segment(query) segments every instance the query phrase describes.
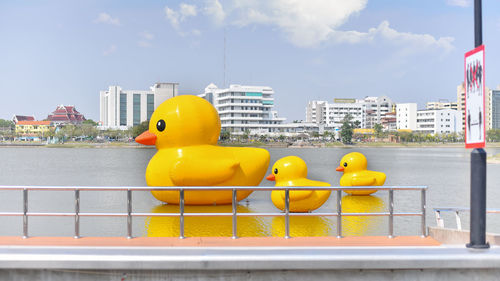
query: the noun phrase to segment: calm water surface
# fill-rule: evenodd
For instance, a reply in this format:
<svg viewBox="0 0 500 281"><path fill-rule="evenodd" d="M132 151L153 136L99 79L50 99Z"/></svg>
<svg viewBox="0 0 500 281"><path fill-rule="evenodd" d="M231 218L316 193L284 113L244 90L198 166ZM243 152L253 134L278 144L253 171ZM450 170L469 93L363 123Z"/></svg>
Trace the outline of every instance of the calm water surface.
<svg viewBox="0 0 500 281"><path fill-rule="evenodd" d="M469 207L470 150L459 148L342 148L297 149L270 148L271 163L284 156L296 155L304 159L308 166L309 178L325 181L338 185L341 174L335 171L342 156L353 151L360 151L368 157L369 169L386 172L387 176L386 185L427 185L428 225L435 225L433 207L454 206ZM146 186L144 174L148 161L157 150L141 148L49 148L42 147L24 148L0 147L0 185L106 186ZM81 212L126 212L126 192L103 192L81 191ZM73 192L33 191L29 193L29 211L48 212L74 212ZM243 236L284 236L283 218L238 217L238 235ZM73 236L73 217L29 217L29 235L34 236ZM337 227L335 217L291 217L291 236L335 235ZM186 236L231 236L231 219L216 217L200 218L186 217ZM134 218L133 231L135 236L178 236L178 218L155 217L151 218ZM126 218L99 218L81 217L81 236L111 236L126 235ZM343 235L386 235L388 226L387 217L343 217ZM371 196L344 196L342 200L344 212L378 212L387 210L387 192L378 192ZM133 192L134 212L174 212L178 210L177 206L163 205L148 192ZM269 192L255 192L238 205L238 212L277 212L271 201ZM500 208L500 164L488 164L488 208ZM413 191L395 192L395 212L419 212L420 193ZM395 222L395 235L420 235L420 217L396 217ZM0 191L0 212L22 211L22 193L18 191ZM22 217L0 217L0 235L22 235ZM206 207L186 206L186 212L231 212L231 206L210 206ZM488 231L500 233L500 215L488 215ZM330 212L336 210L335 194L319 211ZM444 214L446 226L455 227L454 214ZM463 215L462 222L464 227L469 226L468 215ZM489 155L499 153L500 149L487 149ZM260 185L269 186L274 184L265 180Z"/></svg>

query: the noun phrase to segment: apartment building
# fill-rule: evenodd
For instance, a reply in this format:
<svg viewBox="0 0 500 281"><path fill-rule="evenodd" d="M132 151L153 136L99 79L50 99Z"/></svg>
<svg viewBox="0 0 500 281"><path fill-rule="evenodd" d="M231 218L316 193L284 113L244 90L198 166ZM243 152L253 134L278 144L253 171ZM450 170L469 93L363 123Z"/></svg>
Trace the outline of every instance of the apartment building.
<svg viewBox="0 0 500 281"><path fill-rule="evenodd" d="M428 102L426 104L426 109L428 110L432 110L449 109L458 110L458 103L456 102L450 102L446 100L438 100L440 101L436 101Z"/></svg>
<svg viewBox="0 0 500 281"><path fill-rule="evenodd" d="M397 104L396 105L396 120L397 124L396 126L398 130L402 129L403 130L411 130L413 131L417 129L417 104L415 103L399 103Z"/></svg>
<svg viewBox="0 0 500 281"><path fill-rule="evenodd" d="M421 110L417 111L416 118L416 123L417 127L416 131L426 134L440 134L459 133L463 131L462 126L462 112L457 110L447 109L443 109L441 110Z"/></svg>
<svg viewBox="0 0 500 281"><path fill-rule="evenodd" d="M277 111L273 110L274 106L274 92L271 87L263 86L247 86L232 84L229 88L219 89L216 85L212 83L205 88L205 93L198 95L210 102L218 111L221 122L221 126L223 130L228 130L235 134L243 134L248 131L251 134L266 134L279 131L280 126L287 119L279 117Z"/></svg>

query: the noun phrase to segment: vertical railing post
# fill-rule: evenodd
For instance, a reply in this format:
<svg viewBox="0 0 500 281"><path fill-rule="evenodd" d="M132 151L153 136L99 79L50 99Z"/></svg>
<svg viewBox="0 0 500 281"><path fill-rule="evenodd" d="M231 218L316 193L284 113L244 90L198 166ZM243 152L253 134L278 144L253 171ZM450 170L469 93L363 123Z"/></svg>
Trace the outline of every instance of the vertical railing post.
<svg viewBox="0 0 500 281"><path fill-rule="evenodd" d="M180 239L184 239L185 238L184 233L184 189L180 188L180 233L179 237Z"/></svg>
<svg viewBox="0 0 500 281"><path fill-rule="evenodd" d="M235 188L233 188L232 193L232 238L235 239L237 238L237 193Z"/></svg>
<svg viewBox="0 0 500 281"><path fill-rule="evenodd" d="M132 215L131 217L132 209L132 191L133 190L129 189L127 191L127 238L130 239L133 237L132 234Z"/></svg>
<svg viewBox="0 0 500 281"><path fill-rule="evenodd" d="M24 188L23 191L23 238L28 238L28 219L27 215L28 209L28 192L27 188Z"/></svg>
<svg viewBox="0 0 500 281"><path fill-rule="evenodd" d="M342 208L341 204L342 190L338 189L340 190L337 190L337 238L342 238Z"/></svg>
<svg viewBox="0 0 500 281"><path fill-rule="evenodd" d="M290 224L289 217L290 207L289 192L289 188L285 189L285 237L286 239L290 238Z"/></svg>
<svg viewBox="0 0 500 281"><path fill-rule="evenodd" d="M426 190L425 188L421 190L421 211L422 215L421 220L421 225L422 237L427 237L426 220ZM444 228L444 225L443 226Z"/></svg>
<svg viewBox="0 0 500 281"><path fill-rule="evenodd" d="M74 238L76 239L80 238L80 224L79 220L80 220L79 214L80 210L80 191L79 189L75 189L75 229Z"/></svg>
<svg viewBox="0 0 500 281"><path fill-rule="evenodd" d="M388 237L393 239L394 235L394 215L393 217L394 211L394 204L393 193L393 189L389 189L389 233Z"/></svg>

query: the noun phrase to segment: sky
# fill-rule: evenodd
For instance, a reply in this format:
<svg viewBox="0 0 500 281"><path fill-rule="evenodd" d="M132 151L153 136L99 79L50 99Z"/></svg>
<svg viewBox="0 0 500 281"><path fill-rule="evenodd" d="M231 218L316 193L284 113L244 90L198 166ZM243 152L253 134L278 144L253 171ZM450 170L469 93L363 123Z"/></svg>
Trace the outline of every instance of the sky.
<svg viewBox="0 0 500 281"><path fill-rule="evenodd" d="M270 86L275 90L275 109L289 121L305 119L305 108L308 101L388 95L395 103L417 102L419 108L425 108L425 102L443 99L456 102L456 88L463 80L464 53L474 48L473 0L307 0L218 0L148 1L114 0L104 1L41 0L37 1L0 1L0 119L11 119L14 114L33 115L41 121L60 104L73 105L88 118L99 121L99 91L108 89L109 85L118 85L127 90L146 90L156 82L178 82L180 94L200 94L208 84L213 83L220 87L232 84ZM500 0L483 0L483 40L486 50L486 87L496 88L500 81Z"/></svg>

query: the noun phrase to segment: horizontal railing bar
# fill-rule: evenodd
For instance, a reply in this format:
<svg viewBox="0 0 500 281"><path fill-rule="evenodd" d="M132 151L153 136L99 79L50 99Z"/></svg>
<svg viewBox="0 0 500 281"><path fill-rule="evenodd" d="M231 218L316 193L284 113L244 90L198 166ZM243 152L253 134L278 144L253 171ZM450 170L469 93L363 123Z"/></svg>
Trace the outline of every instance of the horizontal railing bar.
<svg viewBox="0 0 500 281"><path fill-rule="evenodd" d="M188 186L182 187L176 186L154 187L137 187L115 186L102 187L90 186L10 186L0 185L0 190L24 190L24 189L32 191L42 190L63 191L87 190L88 191L125 191L129 190L136 191L150 191L173 190L221 190L248 190L261 191L282 190L289 189L289 187L261 186ZM376 190L380 191L387 190L418 190L427 189L427 186L356 186L348 187L332 186L328 187L322 186L314 187L316 186L306 186L302 187L295 187L289 190Z"/></svg>
<svg viewBox="0 0 500 281"><path fill-rule="evenodd" d="M462 208L448 207L444 207L442 208L436 208L432 209L436 212L436 211L443 212L452 212L461 211L465 211L467 212L471 210L468 208ZM489 213L500 213L500 209L487 209L486 212Z"/></svg>
<svg viewBox="0 0 500 281"><path fill-rule="evenodd" d="M63 217L68 216L76 216L76 213L72 212L65 213L53 212L28 212L26 216L59 216ZM140 217L177 217L181 215L178 213L131 213L131 216ZM91 216L99 217L103 217L107 216L112 217L126 217L128 213L84 213L80 212L78 216L93 217ZM236 216L243 217L264 216L285 216L285 213L237 213ZM220 216L232 216L232 213L184 213L184 216L197 216L201 217ZM290 213L289 216L332 216L336 217L338 213L316 213L312 212L310 213ZM381 213L342 213L343 216L389 216L389 212L383 212ZM24 216L23 212L0 212L0 216ZM393 216L421 216L423 213L394 213Z"/></svg>

